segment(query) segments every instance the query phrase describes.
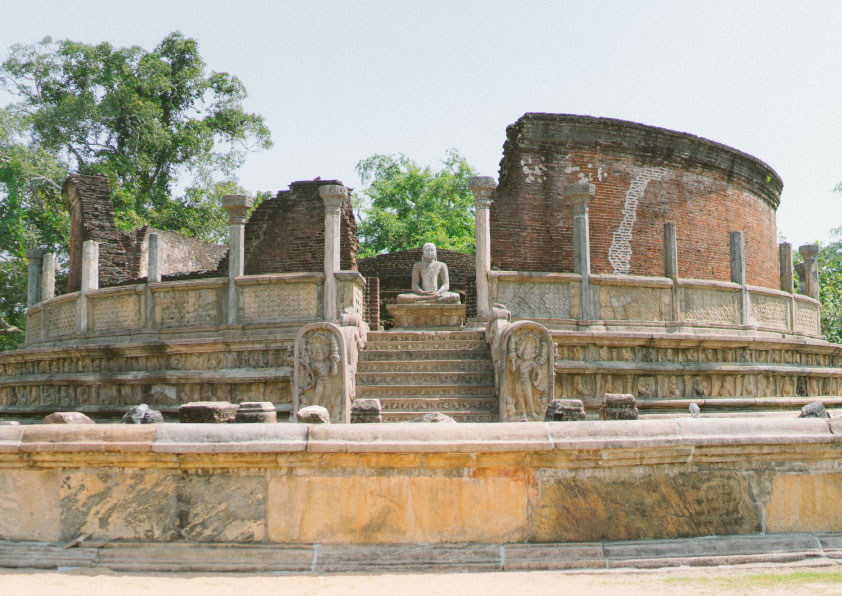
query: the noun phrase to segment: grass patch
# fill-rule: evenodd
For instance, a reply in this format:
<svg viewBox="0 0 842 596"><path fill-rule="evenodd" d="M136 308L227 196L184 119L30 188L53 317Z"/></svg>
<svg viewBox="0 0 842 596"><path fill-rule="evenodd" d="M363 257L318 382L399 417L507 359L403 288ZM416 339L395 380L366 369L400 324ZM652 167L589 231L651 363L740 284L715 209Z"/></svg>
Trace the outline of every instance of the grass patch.
<svg viewBox="0 0 842 596"><path fill-rule="evenodd" d="M665 578L664 582L668 584L695 585L713 586L726 588L757 588L808 584L813 583L842 584L842 571L801 570L792 572L776 573L757 573L745 575L739 575L712 577L679 577Z"/></svg>

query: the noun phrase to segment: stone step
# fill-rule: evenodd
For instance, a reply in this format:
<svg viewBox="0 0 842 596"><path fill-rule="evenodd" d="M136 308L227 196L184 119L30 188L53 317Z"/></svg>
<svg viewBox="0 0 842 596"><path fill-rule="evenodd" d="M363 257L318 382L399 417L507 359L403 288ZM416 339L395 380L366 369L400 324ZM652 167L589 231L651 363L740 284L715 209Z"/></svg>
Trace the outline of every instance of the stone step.
<svg viewBox="0 0 842 596"><path fill-rule="evenodd" d="M485 333L482 331L415 331L411 332L407 331L381 331L377 332L369 332L367 337L369 341L435 341L448 340L475 341L479 340L485 342Z"/></svg>
<svg viewBox="0 0 842 596"><path fill-rule="evenodd" d="M366 386L403 386L410 385L439 386L458 385L462 386L493 385L493 372L487 372L362 372L358 372L356 376L357 387Z"/></svg>
<svg viewBox="0 0 842 596"><path fill-rule="evenodd" d="M390 399L395 398L429 398L433 399L444 398L456 398L475 397L494 398L495 394L494 385L440 385L436 386L424 385L380 385L356 386L356 398Z"/></svg>
<svg viewBox="0 0 842 596"><path fill-rule="evenodd" d="M433 359L416 361L358 361L357 374L371 372L414 372L418 373L435 372L493 372L492 362L488 360L458 360L454 359L446 360L434 360Z"/></svg>
<svg viewBox="0 0 842 596"><path fill-rule="evenodd" d="M462 361L467 360L486 360L490 362L490 355L487 348L472 350L438 349L389 350L385 349L371 349L367 348L359 352L359 362L372 362L401 361L448 360Z"/></svg>
<svg viewBox="0 0 842 596"><path fill-rule="evenodd" d="M442 412L459 423L483 423L498 422L499 420L497 413L466 411L451 411L447 412ZM405 422L410 423L414 419L428 412L382 412L382 419L384 423Z"/></svg>
<svg viewBox="0 0 842 596"><path fill-rule="evenodd" d="M380 399L382 412L437 412L447 413L451 411L471 411L492 413L496 414L498 407L497 399L493 396L469 396L465 397L442 397L438 398L420 397L392 397Z"/></svg>
<svg viewBox="0 0 842 596"><path fill-rule="evenodd" d="M456 350L484 350L488 352L488 344L483 340L440 340L418 341L385 341L369 340L363 352L370 350L441 350L445 349Z"/></svg>

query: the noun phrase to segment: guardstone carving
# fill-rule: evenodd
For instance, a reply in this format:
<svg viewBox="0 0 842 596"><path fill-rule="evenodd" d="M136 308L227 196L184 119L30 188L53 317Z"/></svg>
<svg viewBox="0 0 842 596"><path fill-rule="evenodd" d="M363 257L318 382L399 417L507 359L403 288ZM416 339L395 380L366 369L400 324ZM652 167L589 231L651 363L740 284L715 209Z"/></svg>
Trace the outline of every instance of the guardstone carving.
<svg viewBox="0 0 842 596"><path fill-rule="evenodd" d="M552 401L554 393L554 346L550 332L540 324L530 321L522 321L510 324L499 319L496 323L499 333L499 339L492 344L492 354L495 365L495 380L498 388L500 417L501 421L542 420L548 404Z"/></svg>
<svg viewBox="0 0 842 596"><path fill-rule="evenodd" d="M331 422L338 423L350 423L351 403L355 398L354 383L354 370L356 366L356 351L363 340L358 328L349 326L341 327L332 323L313 323L300 329L295 338L295 360L293 386L293 413L307 406L317 405L328 409Z"/></svg>

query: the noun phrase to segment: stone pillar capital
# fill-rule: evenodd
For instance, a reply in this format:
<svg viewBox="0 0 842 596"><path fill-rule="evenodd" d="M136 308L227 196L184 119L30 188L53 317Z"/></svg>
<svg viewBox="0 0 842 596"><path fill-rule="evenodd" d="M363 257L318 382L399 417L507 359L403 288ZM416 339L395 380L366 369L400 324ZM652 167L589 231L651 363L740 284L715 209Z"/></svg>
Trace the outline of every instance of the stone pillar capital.
<svg viewBox="0 0 842 596"><path fill-rule="evenodd" d="M595 185L585 182L577 182L565 186L564 193L572 207L574 216L587 215L588 211L588 204L593 197L595 192Z"/></svg>
<svg viewBox="0 0 842 596"><path fill-rule="evenodd" d="M475 197L475 207L478 209L488 209L492 201L491 196L498 186L494 178L489 176L479 176L477 177L472 177L468 179L468 186Z"/></svg>
<svg viewBox="0 0 842 596"><path fill-rule="evenodd" d="M31 261L35 260L40 261L43 257L46 252L44 249L38 248L27 248L25 252L25 256L27 260Z"/></svg>
<svg viewBox="0 0 842 596"><path fill-rule="evenodd" d="M319 187L319 193L323 201L326 210L334 211L338 211L341 207L347 195L347 189L344 185L338 184L326 184Z"/></svg>
<svg viewBox="0 0 842 596"><path fill-rule="evenodd" d="M815 244L807 244L799 247L799 252L806 261L809 258L817 258L819 250L819 246Z"/></svg>
<svg viewBox="0 0 842 596"><path fill-rule="evenodd" d="M223 208L227 211L228 217L229 225L244 225L248 210L253 206L253 198L246 195L224 195L221 200Z"/></svg>

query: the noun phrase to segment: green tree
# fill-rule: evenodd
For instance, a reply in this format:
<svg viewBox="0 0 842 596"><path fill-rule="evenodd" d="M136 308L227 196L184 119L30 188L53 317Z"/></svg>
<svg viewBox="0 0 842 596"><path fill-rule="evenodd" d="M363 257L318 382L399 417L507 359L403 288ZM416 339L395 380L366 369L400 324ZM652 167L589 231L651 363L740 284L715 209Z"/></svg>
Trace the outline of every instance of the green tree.
<svg viewBox="0 0 842 596"><path fill-rule="evenodd" d="M826 245L821 246L818 256L820 298L821 308L821 330L828 340L835 343L842 343L842 226L831 231L832 242Z"/></svg>
<svg viewBox="0 0 842 596"><path fill-rule="evenodd" d="M169 35L151 52L138 47L116 48L107 43L91 45L67 40L54 42L48 37L36 45L12 46L8 59L0 66L0 83L20 100L6 108L21 118L33 143L67 163L70 169L85 174L106 173L112 181L118 224L123 229L149 224L176 231L190 232L204 229L201 220L222 221L219 202L197 199L213 195L218 181L233 181L233 173L248 151L271 147L270 134L261 117L244 111L245 88L237 77L223 72L207 72L196 41L176 32ZM192 190L173 200L172 189L182 173L192 175ZM208 231L211 237L224 231L224 224Z"/></svg>
<svg viewBox="0 0 842 596"><path fill-rule="evenodd" d="M476 175L474 170L456 150L449 150L442 162L442 168L435 172L430 166L422 167L404 155L373 155L359 162L356 170L365 188L355 197L360 219L358 230L361 244L361 256L371 256L376 254L418 247L427 242L433 242L440 248L466 252L474 252L474 198L467 185L468 177Z"/></svg>

